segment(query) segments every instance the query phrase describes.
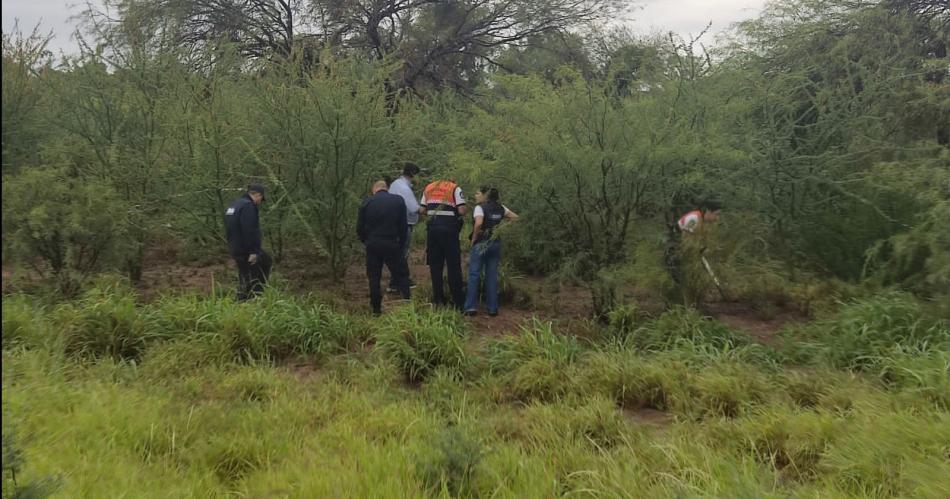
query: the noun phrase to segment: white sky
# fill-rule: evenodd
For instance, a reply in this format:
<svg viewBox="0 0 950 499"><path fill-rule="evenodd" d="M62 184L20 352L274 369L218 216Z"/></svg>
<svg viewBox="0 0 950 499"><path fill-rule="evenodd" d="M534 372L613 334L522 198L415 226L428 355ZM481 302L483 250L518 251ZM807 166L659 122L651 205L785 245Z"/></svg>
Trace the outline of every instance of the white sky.
<svg viewBox="0 0 950 499"><path fill-rule="evenodd" d="M757 16L767 0L640 0L632 3L640 5L630 13L626 22L642 34L672 31L686 38L699 33L708 23L712 22L710 33L703 39L711 44L715 34L728 28L734 22ZM25 32L30 31L37 23L41 23L41 32L53 31L55 36L49 47L57 54L61 51L75 53L76 42L70 37L76 26L70 18L81 10L85 4L85 0L2 0L2 29L5 34L12 30L15 20L19 20L19 27ZM91 0L97 5L101 0Z"/></svg>

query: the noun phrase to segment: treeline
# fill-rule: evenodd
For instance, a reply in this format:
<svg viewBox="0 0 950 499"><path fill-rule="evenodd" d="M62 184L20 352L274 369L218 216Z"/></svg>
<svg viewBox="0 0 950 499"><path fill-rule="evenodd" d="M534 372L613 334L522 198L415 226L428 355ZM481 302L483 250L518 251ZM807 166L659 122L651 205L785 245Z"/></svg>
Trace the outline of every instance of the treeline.
<svg viewBox="0 0 950 499"><path fill-rule="evenodd" d="M54 60L39 32L3 36L3 261L33 267L71 293L93 272L122 269L134 280L141 276L146 248L182 244L192 254L223 252L222 209L252 179L272 186L264 211L266 238L279 260L293 248L310 249L338 277L356 255L355 211L372 178L393 174L407 160L470 187L492 183L525 219L505 233L508 256L519 271L574 279L593 287L599 308L610 309L625 281L666 288L663 249L676 218L704 198L724 200L724 219L712 243L727 281L747 297L795 293L806 302L818 281L899 287L940 304L950 293L950 233L941 222L950 219L950 7L938 0L785 0L772 2L759 18L740 23L729 39L708 52L703 40L638 36L606 25L623 3L606 0L457 0L230 1L120 0L84 14L79 54Z"/></svg>

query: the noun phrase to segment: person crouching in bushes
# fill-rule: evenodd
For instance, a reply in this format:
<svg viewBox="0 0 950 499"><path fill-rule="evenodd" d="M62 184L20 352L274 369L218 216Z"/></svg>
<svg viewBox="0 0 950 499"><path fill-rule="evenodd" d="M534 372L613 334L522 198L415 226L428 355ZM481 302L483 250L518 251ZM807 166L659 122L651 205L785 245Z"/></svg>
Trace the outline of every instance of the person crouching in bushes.
<svg viewBox="0 0 950 499"><path fill-rule="evenodd" d="M469 275L467 293L465 304L465 315L473 316L477 313L480 284L480 276L483 270L485 274L485 298L489 316L497 316L499 307L498 300L498 271L501 255L501 240L494 234L494 230L505 220L514 221L519 216L499 202L499 191L495 188L482 187L475 194L476 206L473 213L474 219L474 227L471 238L472 246L469 263Z"/></svg>

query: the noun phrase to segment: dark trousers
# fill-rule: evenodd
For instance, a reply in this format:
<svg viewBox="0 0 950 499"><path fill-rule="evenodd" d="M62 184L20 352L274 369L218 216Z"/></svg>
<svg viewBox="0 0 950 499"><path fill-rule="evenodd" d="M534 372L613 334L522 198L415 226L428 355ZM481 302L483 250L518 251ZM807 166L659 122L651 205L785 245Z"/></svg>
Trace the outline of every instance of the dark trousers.
<svg viewBox="0 0 950 499"><path fill-rule="evenodd" d="M408 225L406 238L401 250L402 257L405 261L407 272L409 268L408 260L410 252L412 239L412 233L414 225ZM390 288L398 289L395 277L394 275L391 275L389 285ZM409 280L411 285L412 283L411 274Z"/></svg>
<svg viewBox="0 0 950 499"><path fill-rule="evenodd" d="M384 263L388 268L395 281L395 286L403 298L410 299L409 282L409 274L406 260L402 257L401 248L396 241L370 240L366 242L366 270L369 281L370 297L370 303L374 313L381 313L382 294L380 282Z"/></svg>
<svg viewBox="0 0 950 499"><path fill-rule="evenodd" d="M463 285L462 281L459 233L455 226L444 228L430 226L427 232L427 263L430 269L432 283L433 303L443 305L447 303L444 293L443 284L443 267L447 266L448 280L454 306L460 310L464 303Z"/></svg>
<svg viewBox="0 0 950 499"><path fill-rule="evenodd" d="M234 257L238 270L238 283L237 300L243 301L258 295L262 293L269 276L272 266L272 259L268 253L261 251L255 264L248 263L248 255L239 255Z"/></svg>

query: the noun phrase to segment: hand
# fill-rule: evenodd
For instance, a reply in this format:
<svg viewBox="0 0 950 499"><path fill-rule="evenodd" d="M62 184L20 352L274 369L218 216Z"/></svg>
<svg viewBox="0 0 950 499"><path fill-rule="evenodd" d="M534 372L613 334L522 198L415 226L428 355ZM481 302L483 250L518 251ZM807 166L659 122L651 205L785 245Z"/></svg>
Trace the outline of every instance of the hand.
<svg viewBox="0 0 950 499"><path fill-rule="evenodd" d="M248 261L251 265L255 265L257 263L258 259L258 255L256 254L250 254L248 257Z"/></svg>

